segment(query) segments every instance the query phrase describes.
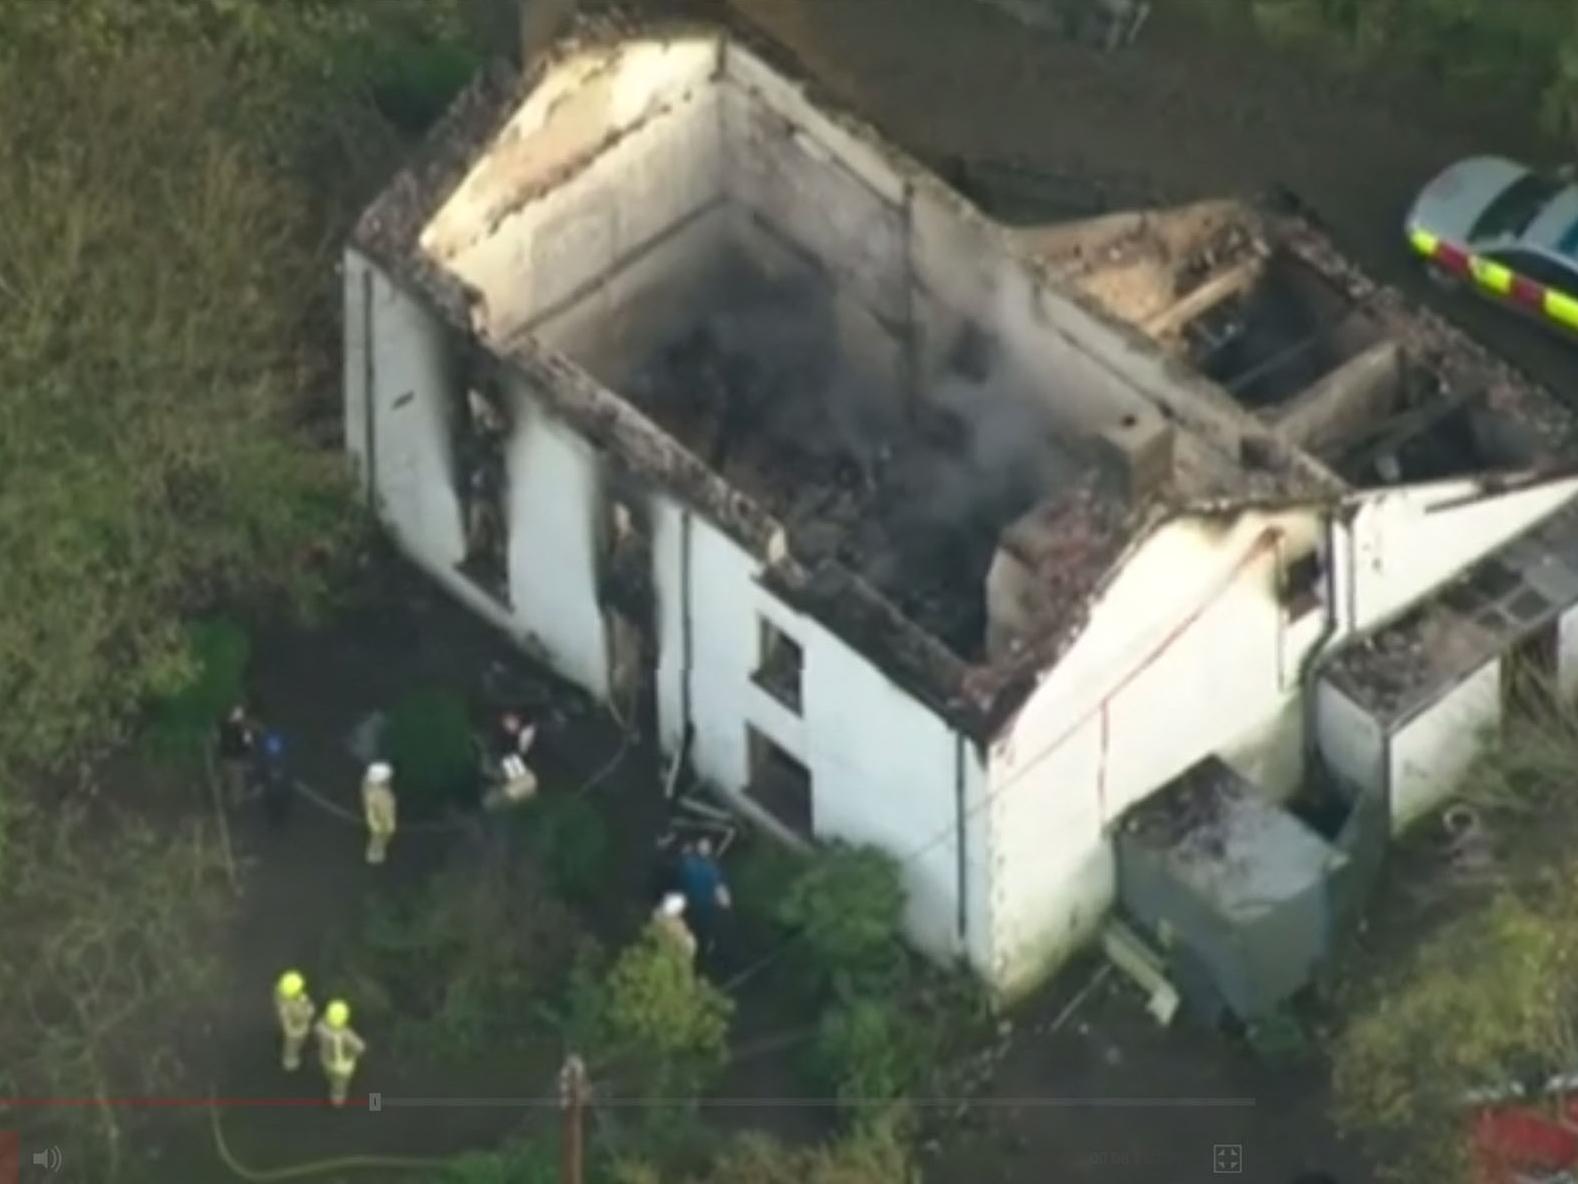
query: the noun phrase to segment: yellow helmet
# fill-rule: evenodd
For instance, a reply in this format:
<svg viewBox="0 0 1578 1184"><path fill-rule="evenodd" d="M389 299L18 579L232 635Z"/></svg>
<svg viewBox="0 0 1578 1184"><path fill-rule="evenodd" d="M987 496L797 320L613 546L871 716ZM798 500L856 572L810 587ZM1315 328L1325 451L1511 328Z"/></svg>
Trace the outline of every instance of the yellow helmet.
<svg viewBox="0 0 1578 1184"><path fill-rule="evenodd" d="M278 990L282 998L291 999L297 998L305 991L305 978L297 971L288 971L279 979Z"/></svg>
<svg viewBox="0 0 1578 1184"><path fill-rule="evenodd" d="M331 1028L343 1028L348 1024L350 1016L349 1006L343 1001L335 1000L328 1005L325 1011L325 1020Z"/></svg>

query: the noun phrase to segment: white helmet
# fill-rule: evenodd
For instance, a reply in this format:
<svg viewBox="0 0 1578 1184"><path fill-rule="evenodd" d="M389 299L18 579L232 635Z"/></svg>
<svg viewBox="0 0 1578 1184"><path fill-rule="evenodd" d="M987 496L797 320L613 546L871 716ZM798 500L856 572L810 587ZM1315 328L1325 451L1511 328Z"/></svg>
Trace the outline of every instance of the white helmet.
<svg viewBox="0 0 1578 1184"><path fill-rule="evenodd" d="M678 917L684 913L686 902L684 895L679 893L669 893L664 897L660 907L663 914L670 917Z"/></svg>
<svg viewBox="0 0 1578 1184"><path fill-rule="evenodd" d="M368 767L367 774L368 779L375 783L384 783L392 780L393 771L390 764L383 762L375 762Z"/></svg>

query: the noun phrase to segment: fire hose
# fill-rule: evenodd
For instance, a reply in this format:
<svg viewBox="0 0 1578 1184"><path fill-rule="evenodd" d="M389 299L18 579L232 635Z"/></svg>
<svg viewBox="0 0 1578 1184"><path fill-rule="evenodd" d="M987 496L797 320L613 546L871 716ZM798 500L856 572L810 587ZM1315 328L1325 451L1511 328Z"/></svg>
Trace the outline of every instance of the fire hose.
<svg viewBox="0 0 1578 1184"><path fill-rule="evenodd" d="M209 1105L210 1125L216 1151L220 1159L234 1175L253 1184L273 1184L278 1181L296 1180L336 1172L369 1170L428 1171L451 1164L454 1157L443 1158L403 1156L351 1155L265 1170L249 1168L238 1161L225 1140L220 1119L220 1109L211 1096Z"/></svg>

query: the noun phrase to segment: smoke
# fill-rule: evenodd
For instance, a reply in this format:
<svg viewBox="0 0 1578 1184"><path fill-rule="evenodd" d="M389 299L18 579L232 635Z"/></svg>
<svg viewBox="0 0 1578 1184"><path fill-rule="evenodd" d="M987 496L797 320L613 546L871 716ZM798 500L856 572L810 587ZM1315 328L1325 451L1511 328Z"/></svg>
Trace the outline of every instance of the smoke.
<svg viewBox="0 0 1578 1184"><path fill-rule="evenodd" d="M750 364L755 385L776 396L799 397L818 394L831 383L836 367L838 347L836 325L825 279L813 272L731 286L730 300L704 323L713 346L727 359Z"/></svg>
<svg viewBox="0 0 1578 1184"><path fill-rule="evenodd" d="M978 334L968 329L948 362L925 387L926 413L945 424L952 439L931 441L925 459L929 472L926 495L915 500L911 517L923 529L981 531L994 541L1000 527L1029 508L1049 490L1075 476L1077 461L1052 433L1050 418L1031 391L1007 372L994 345L982 343Z"/></svg>

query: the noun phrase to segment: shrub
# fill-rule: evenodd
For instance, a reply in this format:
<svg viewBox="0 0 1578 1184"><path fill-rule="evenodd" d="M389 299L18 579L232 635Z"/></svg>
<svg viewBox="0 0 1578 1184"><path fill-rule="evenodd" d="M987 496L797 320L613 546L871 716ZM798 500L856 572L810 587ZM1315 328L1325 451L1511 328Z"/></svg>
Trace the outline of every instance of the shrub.
<svg viewBox="0 0 1578 1184"><path fill-rule="evenodd" d="M781 897L777 915L783 925L803 933L810 956L802 962L807 985L816 990L828 988L844 996L892 991L900 984L906 968L906 953L897 940L905 899L896 861L876 848L836 844L819 853Z"/></svg>
<svg viewBox="0 0 1578 1184"><path fill-rule="evenodd" d="M371 982L387 993L385 1000L369 999L399 1013L403 1038L413 1042L412 1050L453 1059L481 1053L491 1045L517 1043L531 1034L520 1018L528 1013L534 992L541 991L568 961L576 923L536 880L530 865L470 862L455 865L433 879L416 895L402 902L373 897L354 963L339 975L360 998Z"/></svg>
<svg viewBox="0 0 1578 1184"><path fill-rule="evenodd" d="M786 924L780 914L782 903L797 879L808 869L811 859L800 851L775 841L751 842L733 862L731 878L734 898L742 921L776 929L782 929Z"/></svg>
<svg viewBox="0 0 1578 1184"><path fill-rule="evenodd" d="M193 622L185 628L183 682L177 690L156 704L148 739L155 753L163 759L183 763L199 760L213 728L224 713L242 698L252 643L245 629L223 617Z"/></svg>
<svg viewBox="0 0 1578 1184"><path fill-rule="evenodd" d="M544 1137L517 1140L496 1151L470 1153L460 1157L440 1172L429 1184L559 1184L561 1177L557 1137Z"/></svg>
<svg viewBox="0 0 1578 1184"><path fill-rule="evenodd" d="M837 1098L860 1124L888 1112L883 1103L897 1103L912 1092L923 1077L928 1047L927 1026L887 1000L861 999L847 1002L824 1013L806 1066L817 1088Z"/></svg>
<svg viewBox="0 0 1578 1184"><path fill-rule="evenodd" d="M733 1000L699 974L684 952L650 928L620 954L591 996L593 1039L605 1048L615 1049L647 1079L649 1091L656 1094L688 1095L697 1092L726 1061L728 1029L733 1010Z"/></svg>
<svg viewBox="0 0 1578 1184"><path fill-rule="evenodd" d="M477 759L465 700L451 691L422 687L405 695L388 715L384 740L387 755L394 767L402 808L416 814L444 803L463 800L476 792L478 778Z"/></svg>
<svg viewBox="0 0 1578 1184"><path fill-rule="evenodd" d="M700 1181L692 1184L918 1184L921 1175L912 1162L903 1138L893 1126L878 1122L835 1143L812 1149L790 1148L765 1135L751 1134L735 1139Z"/></svg>
<svg viewBox="0 0 1578 1184"><path fill-rule="evenodd" d="M567 899L586 900L599 892L604 885L611 850L607 826L597 808L582 794L558 795L541 795L522 816L525 847L545 873L552 888Z"/></svg>

